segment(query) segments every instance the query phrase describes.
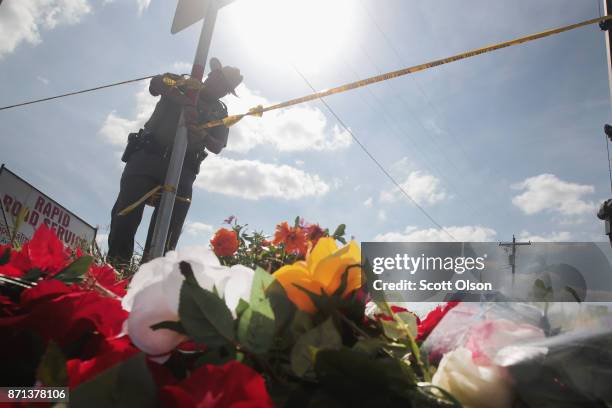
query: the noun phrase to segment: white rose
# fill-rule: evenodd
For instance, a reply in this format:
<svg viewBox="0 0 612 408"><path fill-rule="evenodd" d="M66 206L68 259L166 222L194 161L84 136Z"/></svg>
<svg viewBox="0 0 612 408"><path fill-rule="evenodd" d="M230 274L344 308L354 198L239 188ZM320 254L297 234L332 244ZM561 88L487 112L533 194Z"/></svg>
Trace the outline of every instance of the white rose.
<svg viewBox="0 0 612 408"><path fill-rule="evenodd" d="M472 358L472 352L466 348L460 347L444 355L432 380L433 384L446 390L452 394L462 403L465 408L498 408L511 407L513 399L512 384L504 369L495 365L477 365Z"/></svg>
<svg viewBox="0 0 612 408"><path fill-rule="evenodd" d="M150 355L157 356L167 354L188 338L174 331L166 329L152 330L150 326L163 321L179 321L178 311L180 291L184 278L179 269L180 262L185 261L189 263L200 286L205 289L212 291L214 286L225 302L235 318L235 311L240 299L248 300L250 295L254 271L242 265L230 267L222 266L215 255L208 247L200 246L168 252L164 257L155 259L142 265L133 277L122 303L123 308L130 312L127 322L127 331L133 343L140 349Z"/></svg>

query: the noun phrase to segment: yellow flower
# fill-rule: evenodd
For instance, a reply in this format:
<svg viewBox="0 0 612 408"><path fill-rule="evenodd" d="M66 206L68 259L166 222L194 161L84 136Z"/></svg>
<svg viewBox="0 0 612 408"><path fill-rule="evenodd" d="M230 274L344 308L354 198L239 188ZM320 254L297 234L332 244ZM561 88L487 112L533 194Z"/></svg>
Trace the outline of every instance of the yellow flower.
<svg viewBox="0 0 612 408"><path fill-rule="evenodd" d="M316 313L316 307L306 292L295 286L296 285L318 295L326 294L331 295L339 288L343 274L347 271L348 275L347 286L342 295L343 297L361 286L361 267L356 265L360 265L361 261L360 248L354 240L338 250L335 238L329 237L320 238L316 245L307 257L306 261L299 261L291 265L284 266L274 273L275 277L285 289L289 298L299 309L309 313Z"/></svg>

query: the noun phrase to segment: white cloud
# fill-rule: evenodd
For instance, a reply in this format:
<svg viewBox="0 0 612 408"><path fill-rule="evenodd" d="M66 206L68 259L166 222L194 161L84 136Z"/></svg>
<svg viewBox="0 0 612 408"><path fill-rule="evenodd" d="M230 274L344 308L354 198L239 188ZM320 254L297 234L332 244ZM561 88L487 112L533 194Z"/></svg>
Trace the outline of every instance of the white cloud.
<svg viewBox="0 0 612 408"><path fill-rule="evenodd" d="M363 204L366 208L372 208L373 204L373 199L374 198L370 197L364 201Z"/></svg>
<svg viewBox="0 0 612 408"><path fill-rule="evenodd" d="M436 177L428 173L421 171L412 171L404 181L400 185L405 192L409 195L420 205L431 204L435 204L449 197L446 192L440 185L440 180ZM380 198L380 202L394 202L404 194L396 187L391 190L381 191Z"/></svg>
<svg viewBox="0 0 612 408"><path fill-rule="evenodd" d="M197 236L203 235L210 236L213 231L213 226L205 223L200 222L188 221L185 226L185 231L188 235Z"/></svg>
<svg viewBox="0 0 612 408"><path fill-rule="evenodd" d="M425 229L419 229L413 226L407 226L403 232L389 232L376 235L374 241L385 242L448 242L452 241L451 237L442 230L433 228ZM445 228L457 241L472 242L484 242L493 241L497 233L493 229L481 226L450 226Z"/></svg>
<svg viewBox="0 0 612 408"><path fill-rule="evenodd" d="M325 195L331 187L316 174L310 174L296 168L286 165L280 165L265 163L255 160L235 160L211 155L203 163L201 170L194 185L207 191L254 200L266 197L278 198L292 200L310 196L320 196Z"/></svg>
<svg viewBox="0 0 612 408"><path fill-rule="evenodd" d="M37 76L36 79L38 80L46 86L47 85L50 83L49 79L46 78L42 76Z"/></svg>
<svg viewBox="0 0 612 408"><path fill-rule="evenodd" d="M172 66L172 72L178 74L191 74L192 64L182 61L179 62L175 62Z"/></svg>
<svg viewBox="0 0 612 408"><path fill-rule="evenodd" d="M385 221L387 218L386 212L382 209L380 209L377 214L378 219L381 221Z"/></svg>
<svg viewBox="0 0 612 408"><path fill-rule="evenodd" d="M519 235L519 239L523 241L542 242L556 242L571 241L572 237L571 233L566 231L554 232L547 234L540 235L532 234L524 229Z"/></svg>
<svg viewBox="0 0 612 408"><path fill-rule="evenodd" d="M141 89L136 95L136 114L131 118L127 118L117 115L115 110L108 114L99 132L100 135L105 138L108 143L119 146L124 146L127 141L127 135L132 132L137 132L149 118L154 109L157 99L149 94L148 87L148 82L143 85Z"/></svg>
<svg viewBox="0 0 612 408"><path fill-rule="evenodd" d="M136 0L138 5L138 14L140 15L149 7L151 0Z"/></svg>
<svg viewBox="0 0 612 408"><path fill-rule="evenodd" d="M13 0L4 2L0 11L0 58L13 51L20 43L24 42L36 45L41 42L41 31L50 30L58 26L78 23L83 16L91 12L91 6L87 0Z"/></svg>
<svg viewBox="0 0 612 408"><path fill-rule="evenodd" d="M515 196L511 202L526 214L531 215L544 211L556 212L564 216L577 216L595 212L596 205L594 202L584 200L583 196L595 192L593 185L583 185L564 181L552 174L542 174L540 175L528 178L521 182L513 185L511 188L524 191L519 195Z"/></svg>
<svg viewBox="0 0 612 408"><path fill-rule="evenodd" d="M268 146L281 151L300 151L313 150L317 151L342 149L348 147L352 142L350 134L337 126L329 124L326 117L320 109L311 107L306 104L268 112L260 118L254 117L247 117L232 127L227 149L238 152L246 152L260 145ZM236 91L240 98L229 96L225 99L230 114L243 113L258 105L269 106L272 102L241 84Z"/></svg>

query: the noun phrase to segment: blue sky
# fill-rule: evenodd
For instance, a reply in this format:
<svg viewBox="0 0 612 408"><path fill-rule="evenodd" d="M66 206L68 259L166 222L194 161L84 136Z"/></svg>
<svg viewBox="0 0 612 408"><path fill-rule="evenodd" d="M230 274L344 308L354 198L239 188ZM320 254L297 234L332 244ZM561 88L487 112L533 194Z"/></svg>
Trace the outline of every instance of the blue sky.
<svg viewBox="0 0 612 408"><path fill-rule="evenodd" d="M526 240L603 240L602 225L594 216L598 203L610 196L606 150L601 128L611 117L604 34L595 25L328 98L327 102L371 152L433 218L460 240L507 240L514 234ZM286 7L273 0L238 0L220 11L209 56L240 68L246 80L238 90L241 98L226 97L231 113L307 94L311 90L290 64L295 64L318 90L599 15L596 1L540 0L440 2L388 0L291 1ZM275 224L298 216L331 228L343 222L356 240L435 240L447 238L413 205L402 196L319 101L255 118L247 118L231 129L228 149L203 163L181 245L204 243L227 216L234 215L251 228L272 233ZM153 0L7 0L0 7L0 106L155 73L189 71L200 28L198 24L174 36L169 33L176 2ZM0 112L1 162L92 224L99 225L102 239L106 235L122 169L120 157L127 136L146 120L156 100L147 95L144 82ZM146 220L137 236L141 243L145 238Z"/></svg>

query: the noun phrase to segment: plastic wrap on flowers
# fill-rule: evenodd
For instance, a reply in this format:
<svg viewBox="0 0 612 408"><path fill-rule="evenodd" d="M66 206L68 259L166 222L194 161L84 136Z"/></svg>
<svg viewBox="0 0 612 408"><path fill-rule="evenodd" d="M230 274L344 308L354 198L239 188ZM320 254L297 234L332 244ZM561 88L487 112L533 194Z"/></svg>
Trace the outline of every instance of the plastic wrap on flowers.
<svg viewBox="0 0 612 408"><path fill-rule="evenodd" d="M515 389L518 399L528 406L539 407L545 406L564 407L608 407L612 402L612 333L611 327L598 330L582 329L518 345L507 346L498 351L494 361L498 366L506 368L515 382Z"/></svg>
<svg viewBox="0 0 612 408"><path fill-rule="evenodd" d="M441 387L454 394L466 407L503 407L520 406L535 407L548 406L552 407L603 406L604 402L612 403L612 391L609 387L612 377L612 326L609 314L602 311L604 306L547 304L542 306L519 303L464 303L448 312L431 333L423 345L433 362L439 362L438 369L432 380L433 384ZM495 397L490 393L495 390Z"/></svg>

